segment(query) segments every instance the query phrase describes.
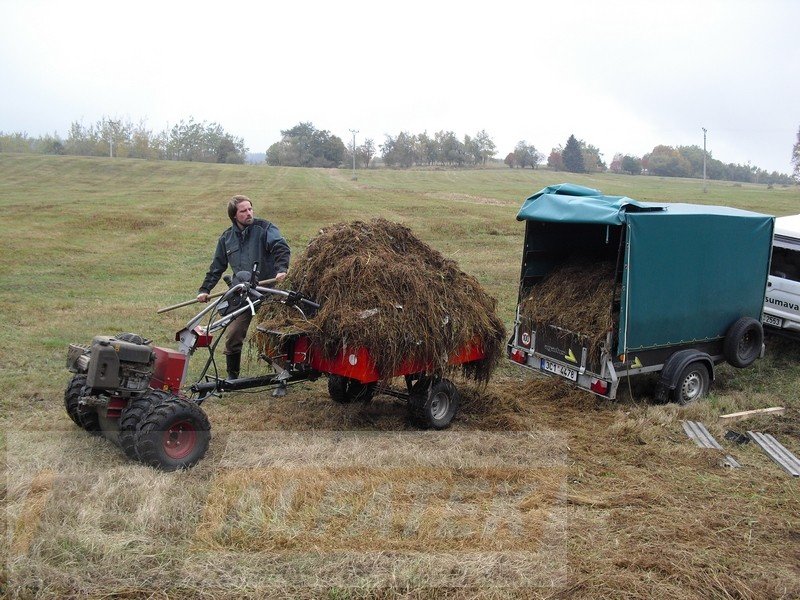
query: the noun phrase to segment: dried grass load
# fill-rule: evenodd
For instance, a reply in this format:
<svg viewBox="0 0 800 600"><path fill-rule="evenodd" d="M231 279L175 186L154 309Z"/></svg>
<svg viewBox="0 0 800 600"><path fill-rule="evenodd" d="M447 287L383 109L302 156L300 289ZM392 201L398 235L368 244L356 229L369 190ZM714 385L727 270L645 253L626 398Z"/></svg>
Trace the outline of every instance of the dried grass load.
<svg viewBox="0 0 800 600"><path fill-rule="evenodd" d="M313 344L321 348L328 359L346 348L366 348L383 379L390 379L405 359L430 365L429 372L442 373L453 371L447 364L447 357L476 342L482 346L486 358L462 366L464 375L483 382L487 381L500 356L505 334L503 323L496 315L496 300L487 294L475 278L460 271L457 265L421 241L405 226L382 219L375 219L369 222L340 223L323 229L308 245L305 251L293 264L286 285L312 298L322 306L317 314L307 322L273 304L266 305L259 316L261 324L273 329L286 327L308 334ZM266 336L260 336L258 342L261 347L267 343Z"/></svg>
<svg viewBox="0 0 800 600"><path fill-rule="evenodd" d="M536 331L542 331L548 325L559 327L581 336L589 346L591 357L596 359L607 332L613 327L612 305L615 277L616 262L575 254L556 266L542 281L529 290L521 305L521 314L534 324Z"/></svg>

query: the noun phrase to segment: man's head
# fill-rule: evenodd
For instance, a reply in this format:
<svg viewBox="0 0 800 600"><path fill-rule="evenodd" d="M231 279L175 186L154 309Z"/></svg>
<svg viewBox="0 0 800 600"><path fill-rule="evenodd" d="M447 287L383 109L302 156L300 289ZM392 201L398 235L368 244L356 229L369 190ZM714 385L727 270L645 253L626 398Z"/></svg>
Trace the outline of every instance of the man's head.
<svg viewBox="0 0 800 600"><path fill-rule="evenodd" d="M254 218L253 213L252 203L249 198L243 195L235 195L229 200L227 208L229 219L241 228L246 227L252 223Z"/></svg>

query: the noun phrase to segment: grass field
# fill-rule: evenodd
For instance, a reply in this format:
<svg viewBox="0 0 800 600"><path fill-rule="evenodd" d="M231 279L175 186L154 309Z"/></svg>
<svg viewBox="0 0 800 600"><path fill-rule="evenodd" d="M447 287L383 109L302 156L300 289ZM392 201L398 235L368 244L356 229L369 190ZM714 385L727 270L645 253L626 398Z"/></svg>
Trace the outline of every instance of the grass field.
<svg viewBox="0 0 800 600"><path fill-rule="evenodd" d="M326 224L378 216L402 223L477 279L498 301L498 313L509 328L513 318L524 226L513 218L525 198L545 186L567 181L642 200L720 204L778 215L800 213L800 189L711 182L675 179L512 170L428 171L375 171L323 170L0 154L0 305L3 339L0 354L2 448L5 456L2 590L7 597L93 597L553 598L800 598L800 483L781 470L758 447L725 445L744 468L723 469L717 452L699 450L682 434L681 419L702 420L720 441L726 429L719 414L778 405L789 408L784 417L760 417L734 427L770 433L800 456L800 345L768 338L766 357L745 371L721 366L710 398L695 406L653 405L645 390L633 385L615 402L603 401L502 364L485 389L458 381L465 402L450 431L418 432L407 421L404 407L384 395L365 405L332 406L322 381L298 385L282 400L263 394L233 394L205 403L214 434L208 456L191 471L167 474L127 461L116 447L75 428L63 409L66 344L124 331L139 332L165 347L194 311L188 308L157 315L156 308L193 298L207 268L217 236L225 228L224 203L235 192L253 197L257 216L275 221L296 253ZM251 358L246 367L252 375L265 369Z"/></svg>

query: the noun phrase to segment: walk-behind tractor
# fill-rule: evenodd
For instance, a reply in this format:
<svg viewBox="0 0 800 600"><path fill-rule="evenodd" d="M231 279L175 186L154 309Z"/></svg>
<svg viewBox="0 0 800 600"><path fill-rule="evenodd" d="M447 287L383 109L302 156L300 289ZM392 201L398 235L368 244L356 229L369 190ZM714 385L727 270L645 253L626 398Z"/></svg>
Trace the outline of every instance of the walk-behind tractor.
<svg viewBox="0 0 800 600"><path fill-rule="evenodd" d="M197 314L176 335L178 350L152 346L149 340L132 333L95 337L89 346L74 344L69 345L67 365L73 376L65 392L65 410L77 425L95 435L102 435L119 445L128 457L163 470L176 470L194 465L205 456L210 440L210 423L201 406L208 397L248 389L283 390L289 385L327 375L329 395L336 402L368 401L378 392L406 400L412 417L423 428L443 429L449 426L458 408L460 396L451 381L431 372L431 366L407 361L392 375L405 377L405 391L385 385L366 348L343 348L335 357L328 357L304 334L264 331L274 341L272 357L262 356L274 372L262 376L228 379L217 376L215 351L224 331L236 317L249 310L253 315L264 300L277 300L299 311L303 318L311 316L320 306L300 293L267 287L249 272L240 272L229 282L230 288ZM197 381L184 387L190 358L198 348L208 348L208 358ZM470 345L449 358L450 365L460 365L485 358L480 345Z"/></svg>

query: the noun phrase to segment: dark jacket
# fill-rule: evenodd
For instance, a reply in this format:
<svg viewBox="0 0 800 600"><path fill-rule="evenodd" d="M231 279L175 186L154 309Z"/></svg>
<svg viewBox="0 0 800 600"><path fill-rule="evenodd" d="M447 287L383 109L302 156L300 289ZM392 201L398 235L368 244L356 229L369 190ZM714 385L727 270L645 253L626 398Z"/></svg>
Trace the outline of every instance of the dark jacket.
<svg viewBox="0 0 800 600"><path fill-rule="evenodd" d="M254 219L252 224L241 230L234 224L222 233L219 238L213 259L203 282L199 289L199 293L210 293L229 265L234 273L241 271L250 271L254 263L258 262L259 280L273 278L278 272L287 272L290 259L290 248L275 225L262 219Z"/></svg>

